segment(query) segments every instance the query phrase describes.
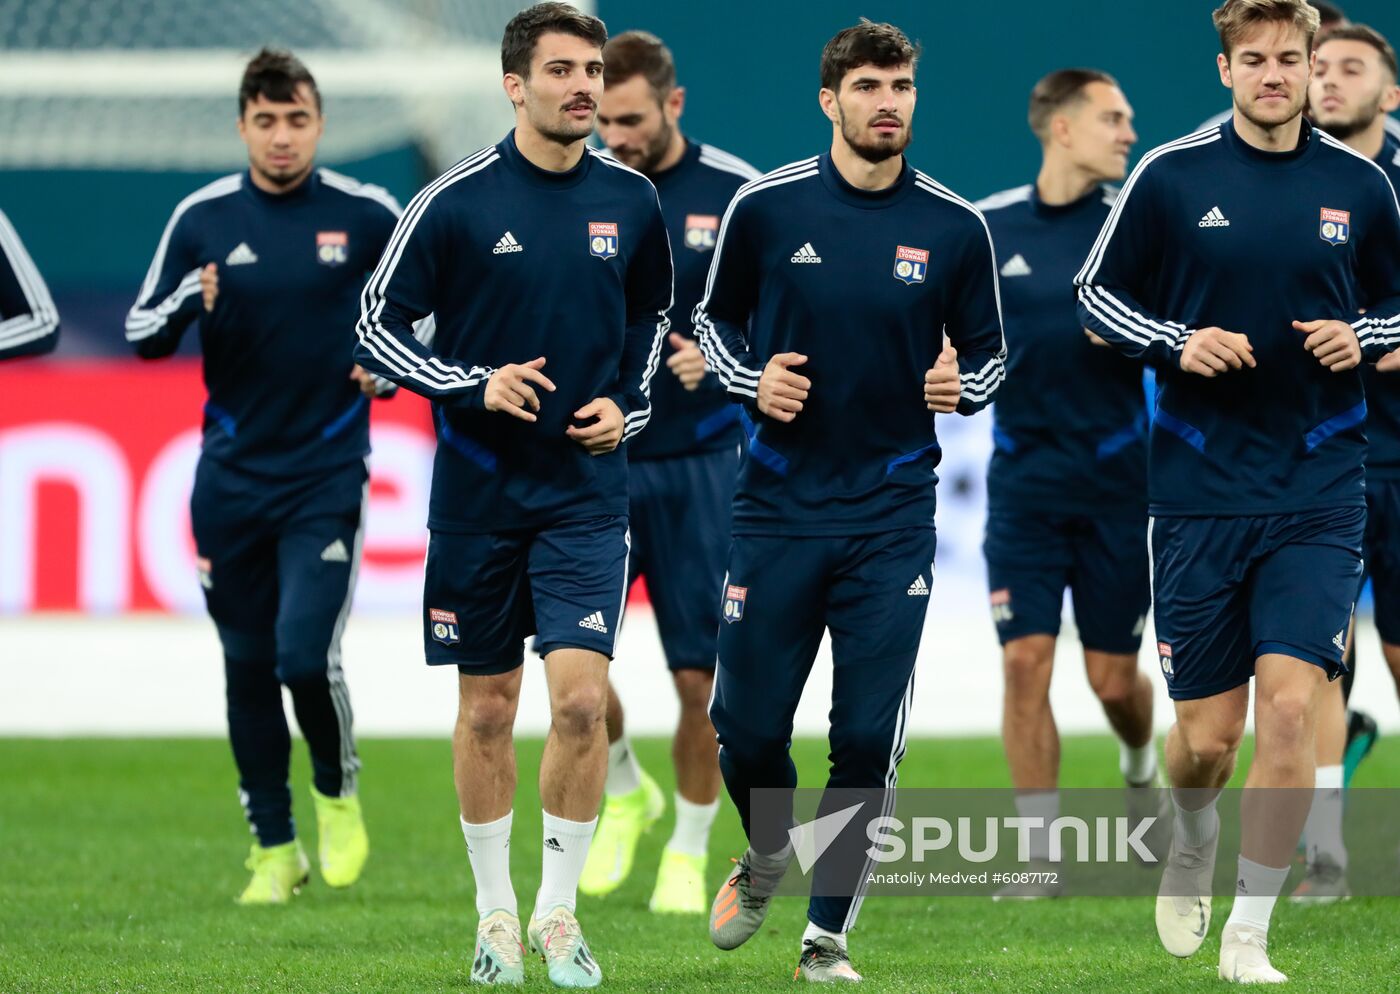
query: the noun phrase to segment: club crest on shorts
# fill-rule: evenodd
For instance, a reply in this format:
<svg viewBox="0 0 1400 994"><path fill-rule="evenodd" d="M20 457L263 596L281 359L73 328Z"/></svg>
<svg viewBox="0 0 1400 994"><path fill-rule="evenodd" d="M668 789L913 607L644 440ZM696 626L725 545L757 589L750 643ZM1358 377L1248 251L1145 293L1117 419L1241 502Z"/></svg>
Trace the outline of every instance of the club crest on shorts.
<svg viewBox="0 0 1400 994"><path fill-rule="evenodd" d="M907 285L925 282L927 267L930 256L930 251L901 245L897 247L893 273L894 277Z"/></svg>
<svg viewBox="0 0 1400 994"><path fill-rule="evenodd" d="M592 222L588 223L589 249L591 255L605 260L616 256L618 252L618 227L617 223Z"/></svg>
<svg viewBox="0 0 1400 994"><path fill-rule="evenodd" d="M344 264L348 259L348 233L344 231L322 231L317 233L316 239L317 249L317 261L321 264L329 266L338 266Z"/></svg>
<svg viewBox="0 0 1400 994"><path fill-rule="evenodd" d="M429 609L429 619L433 639L445 645L457 644L460 639L457 615L452 611L437 609Z"/></svg>
<svg viewBox="0 0 1400 994"><path fill-rule="evenodd" d="M213 588L212 568L212 563L209 558L200 556L196 558L196 566L198 578L201 585L204 589L208 590Z"/></svg>
<svg viewBox="0 0 1400 994"><path fill-rule="evenodd" d="M1158 641L1158 649L1160 664L1164 675L1169 677L1174 676L1172 647L1168 642Z"/></svg>
<svg viewBox="0 0 1400 994"><path fill-rule="evenodd" d="M990 592L989 599L993 620L997 624L1009 622L1014 618L1010 588L1002 588Z"/></svg>
<svg viewBox="0 0 1400 994"><path fill-rule="evenodd" d="M700 252L710 251L716 246L720 217L713 215L688 214L685 220L684 242L687 248Z"/></svg>
<svg viewBox="0 0 1400 994"><path fill-rule="evenodd" d="M1349 239L1350 221L1350 212L1326 208L1322 208L1320 214L1320 222L1319 235L1321 239L1333 245L1341 245L1347 243Z"/></svg>
<svg viewBox="0 0 1400 994"><path fill-rule="evenodd" d="M742 621L747 594L747 587L727 585L723 607L723 616L727 624Z"/></svg>

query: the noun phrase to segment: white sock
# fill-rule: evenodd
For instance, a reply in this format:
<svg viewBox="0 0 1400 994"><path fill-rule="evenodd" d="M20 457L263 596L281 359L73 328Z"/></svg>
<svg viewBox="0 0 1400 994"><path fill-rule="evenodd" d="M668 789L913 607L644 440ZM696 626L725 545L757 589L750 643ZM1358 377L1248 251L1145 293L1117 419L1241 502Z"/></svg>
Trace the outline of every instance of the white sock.
<svg viewBox="0 0 1400 994"><path fill-rule="evenodd" d="M1347 863L1347 852L1343 839L1343 765L1330 765L1317 767L1314 796L1305 824L1304 832L1308 863L1315 862L1319 855L1328 857L1345 870Z"/></svg>
<svg viewBox="0 0 1400 994"><path fill-rule="evenodd" d="M843 952L847 950L846 934L827 930L809 921L803 935L801 948L808 942L818 937L827 937L834 941Z"/></svg>
<svg viewBox="0 0 1400 994"><path fill-rule="evenodd" d="M509 847L513 815L513 810L501 818L485 824L472 824L461 817L460 821L476 886L476 905L478 913L483 915L494 910L505 910L513 915L517 914L517 904L510 878Z"/></svg>
<svg viewBox="0 0 1400 994"><path fill-rule="evenodd" d="M553 815L546 811L543 815L543 851L541 884L536 899L534 917L539 918L560 905L573 912L576 906L578 883L597 822L597 817L587 822L574 822Z"/></svg>
<svg viewBox="0 0 1400 994"><path fill-rule="evenodd" d="M1028 793L1017 793L1015 797L1015 806L1020 817L1027 818L1040 818L1044 822L1040 828L1034 828L1029 831L1029 855L1031 859L1042 860L1049 860L1049 826L1059 816L1060 800L1057 790Z"/></svg>
<svg viewBox="0 0 1400 994"><path fill-rule="evenodd" d="M1140 786L1152 783L1156 777L1158 765L1154 738L1141 747L1129 746L1120 741L1120 770L1128 784Z"/></svg>
<svg viewBox="0 0 1400 994"><path fill-rule="evenodd" d="M702 858L707 855L709 833L719 807L719 798L708 804L699 804L688 801L676 791L674 798L676 813L676 821L673 833L666 847L675 851Z"/></svg>
<svg viewBox="0 0 1400 994"><path fill-rule="evenodd" d="M627 737L624 735L609 745L607 774L605 784L605 795L616 796L632 793L641 787L641 769Z"/></svg>
<svg viewBox="0 0 1400 994"><path fill-rule="evenodd" d="M1247 925L1267 932L1274 906L1289 873L1289 867L1275 868L1263 866L1241 856L1238 861L1238 870L1236 898L1227 924Z"/></svg>
<svg viewBox="0 0 1400 994"><path fill-rule="evenodd" d="M1201 848L1210 844L1219 833L1219 820L1216 808L1218 793L1205 807L1195 810L1189 810L1182 807L1179 802L1177 794L1174 790L1172 797L1175 810L1175 832L1177 841L1180 845L1195 848Z"/></svg>

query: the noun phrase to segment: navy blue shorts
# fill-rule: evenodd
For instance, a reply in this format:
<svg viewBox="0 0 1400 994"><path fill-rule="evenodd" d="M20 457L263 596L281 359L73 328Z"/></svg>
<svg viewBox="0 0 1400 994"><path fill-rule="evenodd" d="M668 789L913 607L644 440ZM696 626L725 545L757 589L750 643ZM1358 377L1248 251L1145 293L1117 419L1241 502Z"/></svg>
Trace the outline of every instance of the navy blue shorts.
<svg viewBox="0 0 1400 994"><path fill-rule="evenodd" d="M1070 589L1080 640L1085 649L1116 654L1135 654L1139 649L1151 596L1146 516L1096 516L996 510L988 515L984 545L993 618L1001 644L1035 634L1059 635L1065 589Z"/></svg>
<svg viewBox="0 0 1400 994"><path fill-rule="evenodd" d="M1346 634L1360 587L1365 508L1352 507L1267 516L1221 518L1159 517L1149 526L1154 568L1154 609L1160 661L1172 699L1197 699L1217 695L1250 681L1258 656L1278 653L1319 665L1332 679L1342 673Z"/></svg>
<svg viewBox="0 0 1400 994"><path fill-rule="evenodd" d="M200 575L208 610L216 625L227 657L245 662L277 658L279 667L307 665L325 669L338 654L338 645L353 592L358 563L367 471L363 461L313 476L283 480L245 473L204 457L198 462L190 507ZM295 675L278 672L284 682Z"/></svg>
<svg viewBox="0 0 1400 994"><path fill-rule="evenodd" d="M721 586L729 543L733 497L738 465L737 447L690 456L632 462L629 468L632 541L629 576L644 577L654 611L666 660L670 670L715 668Z"/></svg>
<svg viewBox="0 0 1400 994"><path fill-rule="evenodd" d="M1367 521L1364 544L1364 556L1367 574L1372 582L1375 624L1383 642L1400 646L1400 480L1367 480Z"/></svg>
<svg viewBox="0 0 1400 994"><path fill-rule="evenodd" d="M537 648L543 656L561 648L578 648L613 657L624 602L629 539L626 517L606 516L556 524L530 531L478 534L431 531L425 570L423 633L428 665L456 665L464 674L483 675L505 673L523 664L525 639L538 633Z"/></svg>

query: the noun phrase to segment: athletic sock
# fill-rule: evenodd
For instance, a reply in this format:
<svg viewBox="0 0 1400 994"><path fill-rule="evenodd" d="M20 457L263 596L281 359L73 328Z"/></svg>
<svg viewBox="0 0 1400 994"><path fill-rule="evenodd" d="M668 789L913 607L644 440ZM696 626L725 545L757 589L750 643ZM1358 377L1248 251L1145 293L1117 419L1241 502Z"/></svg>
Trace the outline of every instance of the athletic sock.
<svg viewBox="0 0 1400 994"><path fill-rule="evenodd" d="M677 791L674 795L676 815L675 827L666 848L689 855L703 858L707 855L709 834L719 807L718 799L708 804L699 804L688 801Z"/></svg>
<svg viewBox="0 0 1400 994"><path fill-rule="evenodd" d="M1173 804L1175 808L1175 835L1179 845L1192 848L1202 848L1209 845L1217 836L1219 831L1219 820L1216 808L1218 794L1212 798L1208 804L1196 810L1190 810L1182 807L1177 797L1177 792L1173 791Z"/></svg>
<svg viewBox="0 0 1400 994"><path fill-rule="evenodd" d="M1042 822L1041 827L1031 828L1028 835L1030 859L1049 861L1049 849L1050 825L1059 816L1060 800L1057 790L1015 794L1015 805L1018 815L1023 818L1039 818Z"/></svg>
<svg viewBox="0 0 1400 994"><path fill-rule="evenodd" d="M1349 860L1343 838L1343 799L1342 792L1344 769L1342 765L1317 766L1315 788L1311 807L1307 816L1304 831L1308 863L1315 863L1320 855L1329 858L1344 870Z"/></svg>
<svg viewBox="0 0 1400 994"><path fill-rule="evenodd" d="M553 815L546 811L543 815L543 850L541 883L536 899L534 917L538 919L557 907L563 906L572 912L576 906L578 883L598 818L585 822L575 822Z"/></svg>
<svg viewBox="0 0 1400 994"><path fill-rule="evenodd" d="M641 788L641 768L627 738L624 734L615 742L609 744L607 774L605 784L605 794L610 797L629 794Z"/></svg>
<svg viewBox="0 0 1400 994"><path fill-rule="evenodd" d="M513 915L517 914L517 904L510 878L509 859L509 845L514 811L492 822L481 824L468 823L463 817L460 821L476 886L476 908L480 915L496 910L505 910Z"/></svg>
<svg viewBox="0 0 1400 994"><path fill-rule="evenodd" d="M802 937L800 949L804 948L807 943L819 937L826 937L832 940L844 953L847 949L846 934L825 929L809 921Z"/></svg>
<svg viewBox="0 0 1400 994"><path fill-rule="evenodd" d="M1120 741L1120 770L1126 782L1135 786L1148 785L1156 779L1158 765L1154 738L1144 745L1139 747L1130 746Z"/></svg>
<svg viewBox="0 0 1400 994"><path fill-rule="evenodd" d="M1289 873L1289 867L1275 868L1264 866L1241 856L1238 861L1238 871L1236 897L1227 925L1243 925L1267 931L1274 906Z"/></svg>

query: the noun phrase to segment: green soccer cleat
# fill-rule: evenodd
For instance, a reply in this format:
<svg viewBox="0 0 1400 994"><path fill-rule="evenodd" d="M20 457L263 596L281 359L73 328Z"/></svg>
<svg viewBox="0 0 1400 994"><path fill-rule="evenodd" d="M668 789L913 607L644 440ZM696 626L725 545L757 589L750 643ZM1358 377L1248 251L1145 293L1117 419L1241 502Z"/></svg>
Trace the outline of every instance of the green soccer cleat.
<svg viewBox="0 0 1400 994"><path fill-rule="evenodd" d="M1347 737L1343 760L1344 776L1344 787L1349 787L1357 768L1373 748L1379 736L1377 723L1371 716L1358 710L1349 710L1347 714Z"/></svg>
<svg viewBox="0 0 1400 994"><path fill-rule="evenodd" d="M520 985L524 983L523 959L524 954L518 917L505 910L496 910L482 916L479 922L470 978L472 983L491 984Z"/></svg>
<svg viewBox="0 0 1400 994"><path fill-rule="evenodd" d="M253 872L252 879L236 901L239 905L264 905L288 903L309 880L309 862L298 840L265 849L255 842L244 866Z"/></svg>
<svg viewBox="0 0 1400 994"><path fill-rule="evenodd" d="M364 824L358 796L329 797L320 793L312 786L311 791L316 811L318 828L318 855L323 878L330 887L343 888L354 884L360 877L369 854L369 841Z"/></svg>
<svg viewBox="0 0 1400 994"><path fill-rule="evenodd" d="M593 957L574 915L567 907L560 906L552 910L542 919L531 919L528 931L530 950L539 954L546 965L549 979L555 986L573 988L590 988L598 986L602 980L601 968Z"/></svg>
<svg viewBox="0 0 1400 994"><path fill-rule="evenodd" d="M851 965L847 952L831 939L824 935L811 940L805 940L797 968L794 974L794 980L801 979L811 982L826 983L860 983L863 978Z"/></svg>
<svg viewBox="0 0 1400 994"><path fill-rule="evenodd" d="M649 909L655 913L680 914L704 914L707 910L707 898L704 879L706 858L676 851L668 847L663 852L654 890L649 903Z"/></svg>
<svg viewBox="0 0 1400 994"><path fill-rule="evenodd" d="M579 892L589 896L604 896L616 890L631 872L638 843L642 834L650 829L666 810L664 793L656 782L643 771L641 778L641 787L627 794L607 797L579 882Z"/></svg>
<svg viewBox="0 0 1400 994"><path fill-rule="evenodd" d="M719 949L732 950L746 942L761 926L766 916L773 895L786 869L786 864L780 869L770 869L765 872L754 872L755 853L750 847L735 863L735 869L715 897L710 910L709 929L711 940Z"/></svg>

